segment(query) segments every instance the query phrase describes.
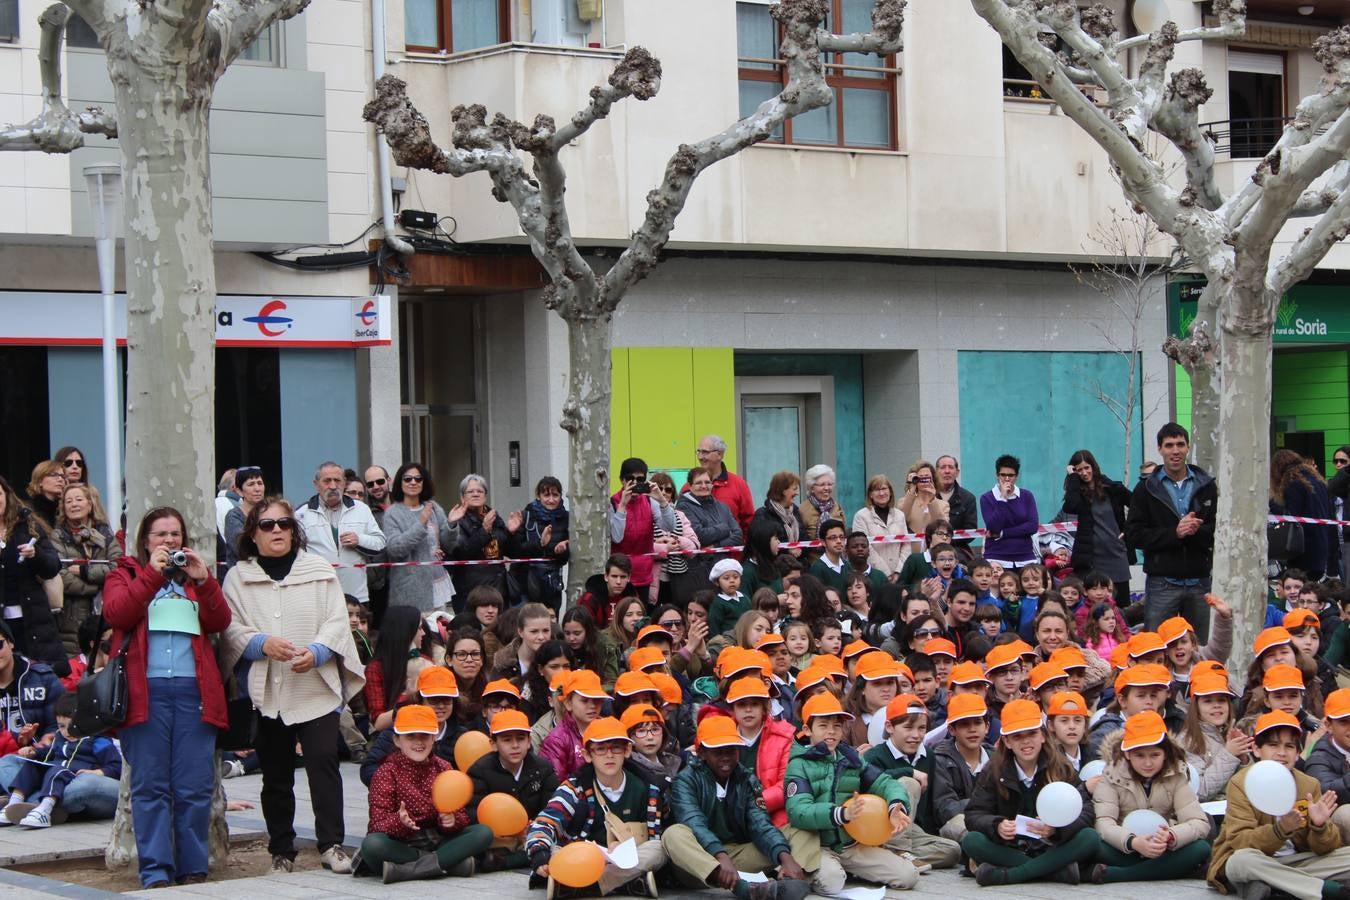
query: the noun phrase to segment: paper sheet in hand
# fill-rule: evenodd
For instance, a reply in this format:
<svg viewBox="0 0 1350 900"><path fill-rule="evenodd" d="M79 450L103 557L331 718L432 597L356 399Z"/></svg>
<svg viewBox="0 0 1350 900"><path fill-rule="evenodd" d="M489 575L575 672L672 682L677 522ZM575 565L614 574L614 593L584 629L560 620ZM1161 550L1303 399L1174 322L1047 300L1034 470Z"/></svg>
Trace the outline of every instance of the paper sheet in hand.
<svg viewBox="0 0 1350 900"><path fill-rule="evenodd" d="M750 872L738 871L738 875L740 879L748 883L765 883L769 881L769 878L761 872Z"/></svg>
<svg viewBox="0 0 1350 900"><path fill-rule="evenodd" d="M1213 816L1225 816L1227 803L1226 800L1217 800L1201 803L1200 805L1203 811L1207 814Z"/></svg>
<svg viewBox="0 0 1350 900"><path fill-rule="evenodd" d="M850 887L830 896L837 898L843 898L843 900L883 900L886 894L886 887L867 888L861 887Z"/></svg>
<svg viewBox="0 0 1350 900"><path fill-rule="evenodd" d="M606 858L617 867L623 869L630 869L636 867L639 860L634 838L629 838L612 849L604 851Z"/></svg>
<svg viewBox="0 0 1350 900"><path fill-rule="evenodd" d="M1036 840L1042 840L1040 835L1031 831L1029 826L1033 824L1038 825L1044 825L1039 819L1023 815L1018 815L1015 820L1016 828L1016 835Z"/></svg>

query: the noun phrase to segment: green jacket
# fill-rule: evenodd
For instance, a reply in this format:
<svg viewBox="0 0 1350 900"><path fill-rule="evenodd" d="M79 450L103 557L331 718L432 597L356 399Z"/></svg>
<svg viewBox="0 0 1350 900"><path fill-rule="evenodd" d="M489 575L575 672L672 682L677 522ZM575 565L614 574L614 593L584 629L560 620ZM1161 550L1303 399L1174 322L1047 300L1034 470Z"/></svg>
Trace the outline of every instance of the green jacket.
<svg viewBox="0 0 1350 900"><path fill-rule="evenodd" d="M736 600L729 600L720 594L715 596L708 611L708 617L709 637L732 631L741 615L752 609L751 600L747 595L738 592Z"/></svg>
<svg viewBox="0 0 1350 900"><path fill-rule="evenodd" d="M863 761L876 767L892 778L898 779L905 776L912 776L916 770L924 773L928 778L929 789L923 792L919 801L918 809L913 812L914 820L926 831L936 834L936 829L929 827L934 825L932 797L933 775L935 764L935 758L930 748L924 748L918 760L911 762L903 758L897 758L892 751L888 739L869 749L863 756Z"/></svg>
<svg viewBox="0 0 1350 900"><path fill-rule="evenodd" d="M706 852L714 856L726 850L720 839L714 834L708 823L708 813L717 804L723 804L727 825L744 842L750 842L775 866L781 854L791 852L790 845L783 834L771 821L763 800L763 787L755 775L740 765L734 768L727 785L725 799L718 799L716 781L710 769L695 756L674 778L670 790L670 822L688 826Z"/></svg>
<svg viewBox="0 0 1350 900"><path fill-rule="evenodd" d="M809 568L808 573L818 578L828 587L833 587L842 594L846 589L847 577L852 569L846 558L842 570L837 573L826 564L822 558L813 562ZM879 569L871 568L866 576L872 587L873 596L888 584L887 578Z"/></svg>
<svg viewBox="0 0 1350 900"><path fill-rule="evenodd" d="M906 791L898 781L862 759L854 748L841 743L832 754L821 744L809 747L796 743L792 748L785 779L786 807L790 824L798 828L819 832L822 847L838 851L856 843L843 829L842 807L855 793L866 792L881 796L889 807L899 803L908 811L911 803Z"/></svg>

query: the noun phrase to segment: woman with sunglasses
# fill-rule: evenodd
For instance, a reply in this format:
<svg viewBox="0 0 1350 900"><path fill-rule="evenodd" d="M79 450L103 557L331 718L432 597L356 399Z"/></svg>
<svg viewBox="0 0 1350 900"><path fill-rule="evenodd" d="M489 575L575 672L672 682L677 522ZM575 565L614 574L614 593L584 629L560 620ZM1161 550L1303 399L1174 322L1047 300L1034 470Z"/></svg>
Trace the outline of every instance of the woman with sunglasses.
<svg viewBox="0 0 1350 900"><path fill-rule="evenodd" d="M240 561L226 577L224 591L234 617L222 641L222 662L234 672L259 714L255 746L263 776L262 807L268 830L273 872L291 872L296 854L294 778L297 741L302 751L315 817L315 830L322 866L338 873L351 873L352 864L342 848L344 838L343 789L339 766L339 709L364 688L364 671L350 632L345 597L330 562L304 549L304 535L287 500L271 496L251 509L238 543Z"/></svg>
<svg viewBox="0 0 1350 900"><path fill-rule="evenodd" d="M390 494L394 502L384 513L383 528L387 539L385 554L389 562L439 562L446 558L442 535L447 523L445 511L434 499L434 484L427 470L418 462L407 462L400 467L395 475ZM443 565L417 565L389 568L388 573L388 605L392 607L401 605L414 607L425 613L446 608L453 594L450 577Z"/></svg>
<svg viewBox="0 0 1350 900"><path fill-rule="evenodd" d="M52 459L61 464L67 484L87 483L88 479L87 464L83 453L76 446L63 446L53 454Z"/></svg>
<svg viewBox="0 0 1350 900"><path fill-rule="evenodd" d="M115 655L126 642L127 718L119 733L122 750L130 767L130 797L141 884L146 888L205 882L208 869L208 842L216 773L216 731L229 725L222 681L209 635L223 631L231 623L231 612L215 578L191 545L183 516L172 507L160 507L146 512L137 529L134 552L124 555L104 583L103 617L113 630L110 646ZM187 561L175 567L172 555L181 551Z"/></svg>
<svg viewBox="0 0 1350 900"><path fill-rule="evenodd" d="M225 516L224 533L226 550L224 570L226 572L238 562L237 548L239 536L244 529L246 518L255 506L262 501L265 495L265 481L261 468L256 466L240 466L235 470L234 489L240 498L239 505L230 510Z"/></svg>

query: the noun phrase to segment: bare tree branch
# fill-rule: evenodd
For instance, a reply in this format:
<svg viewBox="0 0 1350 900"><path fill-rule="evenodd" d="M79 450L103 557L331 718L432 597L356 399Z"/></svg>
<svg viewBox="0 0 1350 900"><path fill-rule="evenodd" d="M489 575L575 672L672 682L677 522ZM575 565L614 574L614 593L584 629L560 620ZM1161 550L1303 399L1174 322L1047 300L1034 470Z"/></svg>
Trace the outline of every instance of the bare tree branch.
<svg viewBox="0 0 1350 900"><path fill-rule="evenodd" d="M1297 217L1303 217L1319 215L1327 211L1336 200L1350 185L1350 160L1342 160L1329 172L1326 183L1321 188L1311 188L1302 195L1295 205L1291 215Z"/></svg>
<svg viewBox="0 0 1350 900"><path fill-rule="evenodd" d="M1285 256L1273 265L1268 281L1268 288L1277 295L1281 295L1291 287L1307 278L1321 259L1329 252L1332 247L1350 235L1350 193L1342 191L1324 214L1296 240Z"/></svg>
<svg viewBox="0 0 1350 900"><path fill-rule="evenodd" d="M1217 0L1213 5L1213 13L1221 19L1219 26L1195 28L1177 32L1176 43L1202 40L1226 40L1241 37L1245 32L1246 0ZM1115 45L1116 52L1123 52L1148 43L1151 35L1143 34L1122 40Z"/></svg>
<svg viewBox="0 0 1350 900"><path fill-rule="evenodd" d="M308 5L311 0L215 0L214 7L207 13L208 26L214 33L218 42L216 70L221 74L263 32L275 22L289 19L301 13ZM376 48L376 52L382 52L383 48Z"/></svg>
<svg viewBox="0 0 1350 900"><path fill-rule="evenodd" d="M100 107L90 107L78 114L71 112L62 96L61 55L65 29L72 10L62 2L47 7L38 19L41 31L38 55L43 91L41 112L27 123L0 126L0 150L37 150L49 153L67 153L84 145L86 133L115 138L117 134L116 116Z"/></svg>

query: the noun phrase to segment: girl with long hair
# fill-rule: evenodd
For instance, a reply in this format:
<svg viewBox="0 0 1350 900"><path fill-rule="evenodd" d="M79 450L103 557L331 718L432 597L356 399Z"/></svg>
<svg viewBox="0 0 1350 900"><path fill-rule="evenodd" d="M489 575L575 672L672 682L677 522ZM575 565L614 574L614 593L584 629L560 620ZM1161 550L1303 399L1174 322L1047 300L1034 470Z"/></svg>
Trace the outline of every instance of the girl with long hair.
<svg viewBox="0 0 1350 900"><path fill-rule="evenodd" d="M1186 754L1187 763L1199 779L1198 800L1205 802L1222 798L1229 780L1255 747L1252 738L1235 728L1234 706L1235 696L1230 688L1228 674L1219 666L1194 672L1189 685L1190 702L1177 738Z"/></svg>
<svg viewBox="0 0 1350 900"><path fill-rule="evenodd" d="M587 669L600 672L599 631L589 610L581 606L572 606L563 616L561 624L562 638L574 669Z"/></svg>
<svg viewBox="0 0 1350 900"><path fill-rule="evenodd" d="M374 656L365 668L366 679L364 696L373 731L381 731L391 724L399 698L407 689L408 662L415 658L431 658L423 653L422 617L415 607L403 606L388 608L377 637Z"/></svg>

